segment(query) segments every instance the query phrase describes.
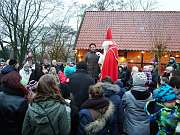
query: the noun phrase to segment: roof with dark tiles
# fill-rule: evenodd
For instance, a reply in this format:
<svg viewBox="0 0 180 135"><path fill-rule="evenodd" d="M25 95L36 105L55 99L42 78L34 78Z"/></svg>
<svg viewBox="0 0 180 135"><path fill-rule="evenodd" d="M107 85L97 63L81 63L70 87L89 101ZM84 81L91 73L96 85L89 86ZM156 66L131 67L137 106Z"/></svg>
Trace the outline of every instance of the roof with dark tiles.
<svg viewBox="0 0 180 135"><path fill-rule="evenodd" d="M169 51L180 51L180 11L86 11L82 22L78 34L76 41L76 49L88 49L89 43L96 43L98 49L101 49L102 44L105 39L105 33L107 28L110 27L112 28L113 39L118 45L120 50L137 50L135 51L142 50L152 50L153 43L160 42L166 44Z"/></svg>

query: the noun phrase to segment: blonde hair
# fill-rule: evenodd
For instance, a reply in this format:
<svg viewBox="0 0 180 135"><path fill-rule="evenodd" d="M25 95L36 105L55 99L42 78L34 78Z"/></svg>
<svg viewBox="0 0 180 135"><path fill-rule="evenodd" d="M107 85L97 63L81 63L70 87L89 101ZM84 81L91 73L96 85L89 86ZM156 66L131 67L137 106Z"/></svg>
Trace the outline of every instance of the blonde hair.
<svg viewBox="0 0 180 135"><path fill-rule="evenodd" d="M50 73L53 74L57 74L56 69L55 67L51 67L50 69Z"/></svg>
<svg viewBox="0 0 180 135"><path fill-rule="evenodd" d="M89 94L90 94L92 98L98 98L103 97L103 91L102 84L104 83L101 82L96 83L95 85L91 85L89 88Z"/></svg>

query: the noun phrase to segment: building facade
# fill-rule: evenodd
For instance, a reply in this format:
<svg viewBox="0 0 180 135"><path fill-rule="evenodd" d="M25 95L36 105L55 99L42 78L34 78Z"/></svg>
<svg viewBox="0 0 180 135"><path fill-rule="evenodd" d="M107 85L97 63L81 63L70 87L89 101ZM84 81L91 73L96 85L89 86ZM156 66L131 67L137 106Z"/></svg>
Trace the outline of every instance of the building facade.
<svg viewBox="0 0 180 135"><path fill-rule="evenodd" d="M98 51L102 52L102 44L105 39L105 33L107 28L110 27L112 28L112 35L113 39L117 44L119 48L119 64L126 62L128 62L130 66L135 65L139 67L143 67L144 65L151 64L153 59L157 53L157 49L161 54L161 65L167 64L169 57L174 56L177 62L180 62L180 12L176 11L86 11L82 20L76 41L76 57L77 61L81 61L84 57L88 50L89 43L96 43Z"/></svg>

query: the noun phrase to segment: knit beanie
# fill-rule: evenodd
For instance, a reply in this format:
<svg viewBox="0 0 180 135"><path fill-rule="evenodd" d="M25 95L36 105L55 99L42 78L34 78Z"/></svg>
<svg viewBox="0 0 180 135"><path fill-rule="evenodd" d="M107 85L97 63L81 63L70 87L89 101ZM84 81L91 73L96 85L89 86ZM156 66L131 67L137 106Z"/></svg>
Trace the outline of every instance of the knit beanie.
<svg viewBox="0 0 180 135"><path fill-rule="evenodd" d="M144 86L147 81L147 77L145 73L141 72L136 72L132 75L133 81L133 86Z"/></svg>
<svg viewBox="0 0 180 135"><path fill-rule="evenodd" d="M170 60L171 58L174 62L176 60L175 57L170 57Z"/></svg>
<svg viewBox="0 0 180 135"><path fill-rule="evenodd" d="M168 66L167 68L166 66L166 71L167 73L171 73L174 69L172 66Z"/></svg>
<svg viewBox="0 0 180 135"><path fill-rule="evenodd" d="M158 88L153 91L153 97L156 101L163 102L167 102L172 101L176 99L176 94L173 88L167 84L163 83L165 84L163 84Z"/></svg>

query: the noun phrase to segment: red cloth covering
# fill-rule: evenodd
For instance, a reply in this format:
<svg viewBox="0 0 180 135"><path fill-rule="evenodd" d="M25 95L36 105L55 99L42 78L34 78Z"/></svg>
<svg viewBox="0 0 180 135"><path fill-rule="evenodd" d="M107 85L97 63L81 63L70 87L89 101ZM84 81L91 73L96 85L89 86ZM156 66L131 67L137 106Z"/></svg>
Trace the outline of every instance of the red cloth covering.
<svg viewBox="0 0 180 135"><path fill-rule="evenodd" d="M117 80L118 78L118 49L116 44L114 43L113 45L109 45L109 47L107 53L106 53L104 61L102 66L101 73L101 80L105 78L106 76L110 76L113 81L113 82Z"/></svg>

